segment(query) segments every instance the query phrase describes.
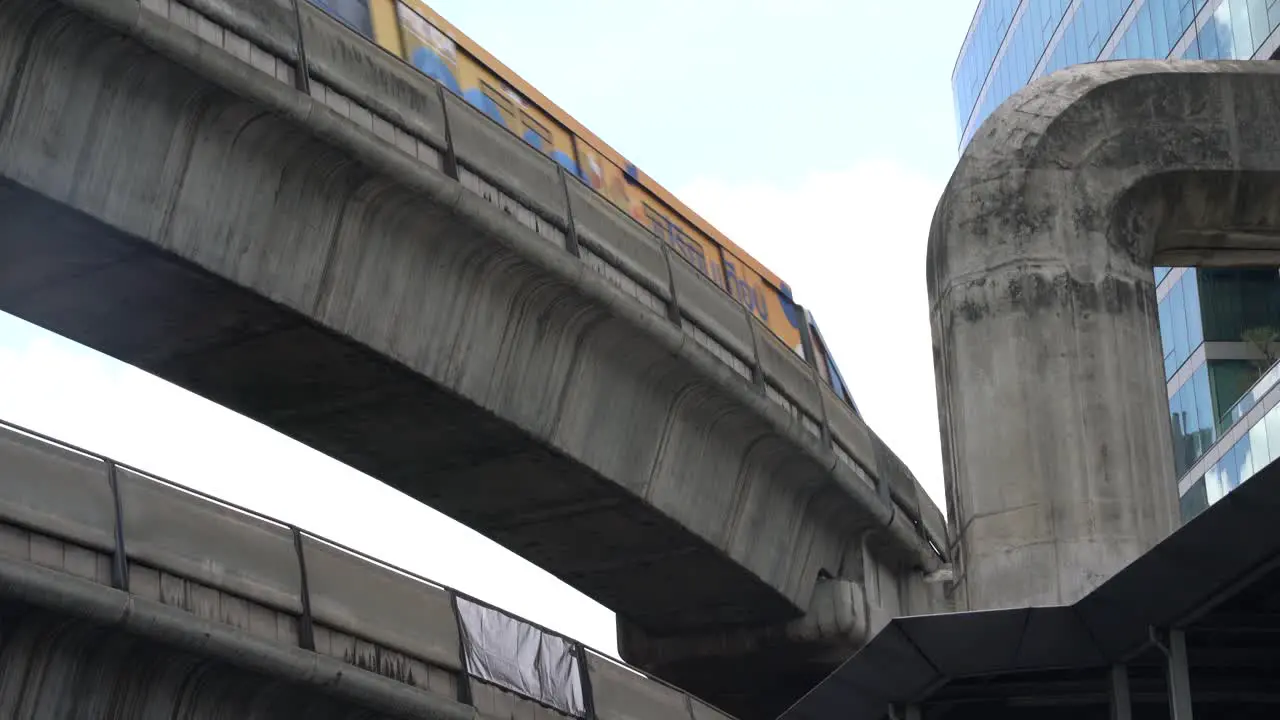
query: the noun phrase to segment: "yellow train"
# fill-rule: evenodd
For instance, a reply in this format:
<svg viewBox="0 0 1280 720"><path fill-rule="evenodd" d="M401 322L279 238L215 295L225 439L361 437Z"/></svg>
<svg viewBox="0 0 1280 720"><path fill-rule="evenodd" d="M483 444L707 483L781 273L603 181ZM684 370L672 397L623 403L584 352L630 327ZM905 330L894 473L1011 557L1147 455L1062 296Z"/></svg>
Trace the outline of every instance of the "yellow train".
<svg viewBox="0 0 1280 720"><path fill-rule="evenodd" d="M809 324L811 359L825 382L856 411L856 406L811 316L795 304L787 284L521 78L419 0L309 0L316 5L429 76L560 165L625 212L743 305L798 355L807 355L801 324Z"/></svg>

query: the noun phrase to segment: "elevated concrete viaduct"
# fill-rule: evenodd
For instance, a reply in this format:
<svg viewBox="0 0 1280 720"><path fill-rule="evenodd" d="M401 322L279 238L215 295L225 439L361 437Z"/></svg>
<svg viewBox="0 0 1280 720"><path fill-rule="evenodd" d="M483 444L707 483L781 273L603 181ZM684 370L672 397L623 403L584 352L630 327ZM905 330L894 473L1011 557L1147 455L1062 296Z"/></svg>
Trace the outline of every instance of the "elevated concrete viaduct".
<svg viewBox="0 0 1280 720"><path fill-rule="evenodd" d="M286 0L8 0L0 4L0 308L158 375L315 447L470 525L619 613L625 657L736 712L764 714L848 655L889 618L945 606L943 588L925 579L947 564L949 543L942 515L899 461L803 360L779 343L736 304L551 162L412 69L308 5L301 10L310 95L298 91L295 14Z"/></svg>
<svg viewBox="0 0 1280 720"><path fill-rule="evenodd" d="M196 493L143 472L0 423L0 717L38 720L183 718L385 718L461 720L729 720L728 716L682 691L588 649L578 643L425 579L385 565L306 531Z"/></svg>

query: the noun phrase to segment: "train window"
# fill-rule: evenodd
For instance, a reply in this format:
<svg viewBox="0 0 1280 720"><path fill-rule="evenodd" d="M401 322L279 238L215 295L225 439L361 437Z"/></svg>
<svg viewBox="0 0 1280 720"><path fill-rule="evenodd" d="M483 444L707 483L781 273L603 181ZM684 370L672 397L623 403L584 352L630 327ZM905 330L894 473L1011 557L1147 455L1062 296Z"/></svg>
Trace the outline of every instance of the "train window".
<svg viewBox="0 0 1280 720"><path fill-rule="evenodd" d="M371 40L373 36L372 18L367 0L309 0L312 4L356 30Z"/></svg>
<svg viewBox="0 0 1280 720"><path fill-rule="evenodd" d="M694 239L678 227L672 226L672 240L680 254L706 276L708 273L705 254L701 245L693 240Z"/></svg>
<svg viewBox="0 0 1280 720"><path fill-rule="evenodd" d="M822 378L835 394L857 411L856 406L831 353L815 323L810 323L815 351L818 356L817 367Z"/></svg>
<svg viewBox="0 0 1280 720"><path fill-rule="evenodd" d="M483 94L490 99L500 110L503 114L505 119L514 122L516 117L513 105L509 97L504 93L487 82L481 81Z"/></svg>
<svg viewBox="0 0 1280 720"><path fill-rule="evenodd" d="M811 337L813 346L816 356L815 361L813 364L817 369L820 377L826 384L830 385L830 379L828 362L829 360L826 349L816 332Z"/></svg>
<svg viewBox="0 0 1280 720"><path fill-rule="evenodd" d="M647 228L655 237L665 240L667 235L668 226L668 222L664 216L646 203L644 206L644 212L647 222Z"/></svg>
<svg viewBox="0 0 1280 720"><path fill-rule="evenodd" d="M429 77L434 79L457 96L464 96L463 91L457 79L457 49L455 43L431 24L414 10L399 1L397 5L397 16L404 34L405 58L410 64Z"/></svg>
<svg viewBox="0 0 1280 720"><path fill-rule="evenodd" d="M523 136L525 140L535 147L545 152L550 152L553 148L553 140L550 131L544 126L533 118L527 113L521 113L521 118L524 125L524 132Z"/></svg>
<svg viewBox="0 0 1280 720"><path fill-rule="evenodd" d="M830 385L839 397L856 410L856 406L853 402L851 395L832 357L828 356L827 361L829 371Z"/></svg>

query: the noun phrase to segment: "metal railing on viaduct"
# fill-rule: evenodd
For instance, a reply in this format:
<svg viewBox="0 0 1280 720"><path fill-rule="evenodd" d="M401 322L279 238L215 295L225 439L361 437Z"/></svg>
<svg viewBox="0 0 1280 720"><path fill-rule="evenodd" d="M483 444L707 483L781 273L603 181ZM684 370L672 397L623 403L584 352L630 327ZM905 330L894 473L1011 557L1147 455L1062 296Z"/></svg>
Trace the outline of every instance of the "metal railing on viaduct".
<svg viewBox="0 0 1280 720"><path fill-rule="evenodd" d="M444 716L469 717L471 705L484 717L716 720L729 717L693 697L638 670L627 668L582 644L464 594L307 531L0 420L0 602L58 596L54 610L82 614L69 597L93 594L91 583L128 594L114 621L145 635L149 608L158 604L190 614L191 620L223 626L238 660L261 671L265 660L253 657L251 639L305 650L343 663L347 670L375 674L417 691L386 698L386 705ZM212 649L196 622L165 629L165 640ZM44 579L28 565L81 579L78 593ZM378 697L380 685L363 682L356 673L357 696ZM22 693L23 681L0 682L9 693ZM333 677L314 673L324 683L342 684L340 669ZM13 668L26 678L40 677L29 668ZM98 668L97 673L124 672L124 668ZM0 657L9 650L0 638Z"/></svg>

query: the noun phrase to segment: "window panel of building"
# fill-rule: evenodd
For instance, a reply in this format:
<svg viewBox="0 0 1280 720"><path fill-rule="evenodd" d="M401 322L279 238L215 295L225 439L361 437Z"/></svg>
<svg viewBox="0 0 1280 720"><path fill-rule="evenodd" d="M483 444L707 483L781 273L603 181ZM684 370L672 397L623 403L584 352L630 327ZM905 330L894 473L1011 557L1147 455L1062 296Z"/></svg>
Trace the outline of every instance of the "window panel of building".
<svg viewBox="0 0 1280 720"><path fill-rule="evenodd" d="M1224 464L1221 460L1208 469L1204 476L1205 489L1208 503L1211 505L1217 502L1226 494L1224 472Z"/></svg>
<svg viewBox="0 0 1280 720"><path fill-rule="evenodd" d="M1239 479L1236 485L1237 487L1252 476L1257 470L1265 466L1265 463L1256 465L1255 460L1263 460L1263 458L1255 458L1253 450L1253 446L1247 434L1239 440L1236 445L1238 449L1238 466L1236 475Z"/></svg>
<svg viewBox="0 0 1280 720"><path fill-rule="evenodd" d="M1189 355L1191 350L1188 344L1188 327L1185 289L1189 279L1184 275L1174 286L1165 301L1170 303L1170 325L1174 352L1177 359L1176 365L1181 365Z"/></svg>
<svg viewBox="0 0 1280 720"><path fill-rule="evenodd" d="M1182 404L1185 415L1185 424L1187 436L1185 443L1187 459L1184 469L1175 475L1180 476L1209 449L1210 444L1205 442L1204 428L1200 426L1201 415L1199 409L1199 398L1195 391L1194 383L1186 383L1180 390L1178 394L1183 396Z"/></svg>
<svg viewBox="0 0 1280 720"><path fill-rule="evenodd" d="M1180 276L1158 306L1158 314L1166 380L1172 377L1177 370L1198 347L1204 339L1203 327L1200 314L1198 276L1193 268Z"/></svg>
<svg viewBox="0 0 1280 720"><path fill-rule="evenodd" d="M1241 342L1246 331L1260 327L1274 327L1280 330L1280 276L1275 268L1202 268L1197 271L1200 278L1199 289L1203 318L1203 336L1205 340L1223 342Z"/></svg>
<svg viewBox="0 0 1280 720"><path fill-rule="evenodd" d="M1184 281L1184 293L1183 310L1187 325L1187 341L1191 353L1203 343L1203 324L1201 312L1201 301L1199 289L1199 277L1197 268L1189 268L1180 279Z"/></svg>
<svg viewBox="0 0 1280 720"><path fill-rule="evenodd" d="M1246 437L1254 469L1250 474L1264 468L1273 459L1269 449L1267 428L1265 422L1258 422L1247 430Z"/></svg>
<svg viewBox="0 0 1280 720"><path fill-rule="evenodd" d="M1231 447L1221 461L1220 481L1222 482L1224 495L1230 492L1240 485L1243 480L1241 471L1243 466L1245 447L1243 440Z"/></svg>
<svg viewBox="0 0 1280 720"><path fill-rule="evenodd" d="M1262 422L1266 425L1267 430L1269 457L1274 458L1280 458L1280 410L1280 406L1278 406L1267 413Z"/></svg>
<svg viewBox="0 0 1280 720"><path fill-rule="evenodd" d="M1207 495L1205 478L1201 476L1180 499L1180 512L1183 523L1188 522L1206 509L1209 504Z"/></svg>
<svg viewBox="0 0 1280 720"><path fill-rule="evenodd" d="M1213 445L1219 435L1209 387L1208 367L1202 364L1174 395L1169 402L1171 440L1173 441L1175 477L1180 477L1198 461Z"/></svg>
<svg viewBox="0 0 1280 720"><path fill-rule="evenodd" d="M1280 405L1274 407L1256 424L1217 462L1207 470L1202 478L1188 490L1188 496L1200 486L1204 488L1206 505L1212 505L1273 461L1280 458ZM1195 498L1183 501L1184 508L1199 501Z"/></svg>
<svg viewBox="0 0 1280 720"><path fill-rule="evenodd" d="M1043 69L1045 74L1079 63L1090 63L1095 60L1128 7L1130 0L1094 0L1081 3L1063 32L1061 38ZM1019 79L1021 68L1010 68L1009 82L996 95L989 91L977 113L972 118L956 115L965 131L960 146L967 145L984 119L1013 94L1030 81L1030 76L1057 28L1057 23L1053 23L1052 31L1042 32L1043 24L1028 23L1028 43L1036 48L1036 60L1027 69L1025 79ZM1035 0L1039 3L1051 4L1049 15L1056 14L1061 23L1070 4L1063 0ZM1025 21L1025 15L1019 24L1020 29Z"/></svg>
<svg viewBox="0 0 1280 720"><path fill-rule="evenodd" d="M972 114L980 91L1019 4L1021 0L992 0L983 5L974 28L974 34L960 61L953 89L956 103L956 115L960 132L964 132L967 121Z"/></svg>
<svg viewBox="0 0 1280 720"><path fill-rule="evenodd" d="M1258 377L1258 370L1254 364L1245 360L1215 360L1208 362L1210 386L1212 392L1215 417L1219 419L1218 430L1220 436L1230 424L1221 422L1221 420L1227 412L1250 388Z"/></svg>
<svg viewBox="0 0 1280 720"><path fill-rule="evenodd" d="M1165 299L1158 304L1158 327L1160 336L1165 376L1166 381L1172 377L1177 368L1173 346L1173 339L1170 320L1170 308L1171 304L1167 295Z"/></svg>
<svg viewBox="0 0 1280 720"><path fill-rule="evenodd" d="M1195 416L1195 407L1186 407L1193 404L1194 393L1188 393L1185 386L1170 399L1170 416L1171 438L1173 446L1174 456L1175 476L1181 476L1194 463L1194 452L1191 440L1193 434L1189 426L1191 418Z"/></svg>
<svg viewBox="0 0 1280 720"><path fill-rule="evenodd" d="M1208 450L1219 437L1213 403L1213 397L1209 381L1208 364L1200 366L1192 376L1188 384L1192 386L1192 390L1196 398L1197 424L1202 452Z"/></svg>
<svg viewBox="0 0 1280 720"><path fill-rule="evenodd" d="M1247 0L1246 7L1249 17L1249 23L1252 39L1252 47L1254 52L1263 44L1274 27L1270 21L1267 5L1269 0Z"/></svg>
<svg viewBox="0 0 1280 720"><path fill-rule="evenodd" d="M981 120L992 113L1012 94L1027 84L1047 45L1069 5L1069 0L1038 0L1028 6L1012 31L1005 54L993 71L996 82L988 87L979 112L970 125L970 135L981 124Z"/></svg>

